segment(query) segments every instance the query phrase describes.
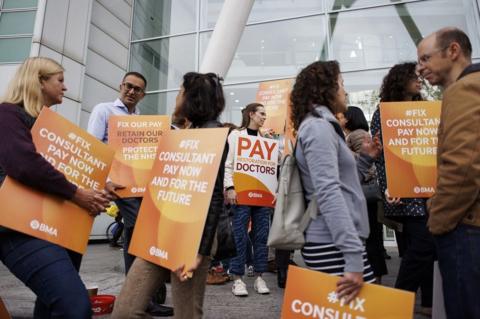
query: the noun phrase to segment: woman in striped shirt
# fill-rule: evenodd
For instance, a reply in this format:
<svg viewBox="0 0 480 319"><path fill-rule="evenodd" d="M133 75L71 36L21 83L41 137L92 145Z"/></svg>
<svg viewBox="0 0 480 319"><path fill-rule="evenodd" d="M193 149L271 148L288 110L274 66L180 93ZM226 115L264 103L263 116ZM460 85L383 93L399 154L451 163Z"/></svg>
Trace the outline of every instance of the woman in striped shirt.
<svg viewBox="0 0 480 319"><path fill-rule="evenodd" d="M291 96L292 107L291 120L297 133L297 145L295 153L307 201L316 200L318 212L317 218L312 220L306 231L306 243L301 252L307 266L311 269L343 277L337 282L337 293L348 302L358 294L363 282L374 282L374 276L366 256L364 242L369 233L368 216L366 202L359 180L355 158L345 142L343 133L334 114L346 111L346 94L338 62L334 61L319 61L311 64L302 70L297 77Z"/></svg>

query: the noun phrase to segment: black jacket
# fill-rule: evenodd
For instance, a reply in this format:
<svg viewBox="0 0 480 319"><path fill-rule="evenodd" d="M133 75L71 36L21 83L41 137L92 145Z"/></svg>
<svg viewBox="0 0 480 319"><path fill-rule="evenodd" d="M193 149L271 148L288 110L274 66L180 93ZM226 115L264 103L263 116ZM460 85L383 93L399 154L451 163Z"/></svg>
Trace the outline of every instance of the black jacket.
<svg viewBox="0 0 480 319"><path fill-rule="evenodd" d="M228 143L226 143L223 153L217 176L215 183L209 208L204 228L198 254L205 256L210 256L220 214L224 208L224 197L223 188L224 174L225 162L228 152ZM224 127L221 123L217 121L210 121L199 126L196 128L213 128Z"/></svg>

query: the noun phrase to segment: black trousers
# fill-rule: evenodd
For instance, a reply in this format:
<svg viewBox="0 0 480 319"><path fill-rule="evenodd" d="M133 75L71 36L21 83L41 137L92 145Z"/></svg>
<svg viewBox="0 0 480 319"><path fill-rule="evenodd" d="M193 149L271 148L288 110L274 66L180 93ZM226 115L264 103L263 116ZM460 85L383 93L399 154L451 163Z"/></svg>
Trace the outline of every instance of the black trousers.
<svg viewBox="0 0 480 319"><path fill-rule="evenodd" d="M277 268L280 271L286 271L288 267L290 260L290 256L292 252L291 250L285 250L275 249L275 260Z"/></svg>
<svg viewBox="0 0 480 319"><path fill-rule="evenodd" d="M370 232L369 236L366 241L366 248L367 256L373 271L375 277L380 277L388 273L384 255L383 234L383 226L378 222L378 218L377 214L378 210L378 201L368 201L367 204L369 224L370 228Z"/></svg>
<svg viewBox="0 0 480 319"><path fill-rule="evenodd" d="M135 256L128 254L128 250L133 233L134 228L138 214L142 199L136 197L134 198L125 198L117 200L115 202L119 209L123 217L124 223L124 251L123 249L124 256L125 270L125 274L127 274L135 258Z"/></svg>
<svg viewBox="0 0 480 319"><path fill-rule="evenodd" d="M399 271L395 285L395 288L416 292L420 287L421 291L421 305L425 307L431 307L433 294L433 264L436 257L435 247L433 237L429 232L427 226L427 217L406 217L402 219L403 227L403 241L405 244L405 248L401 262Z"/></svg>

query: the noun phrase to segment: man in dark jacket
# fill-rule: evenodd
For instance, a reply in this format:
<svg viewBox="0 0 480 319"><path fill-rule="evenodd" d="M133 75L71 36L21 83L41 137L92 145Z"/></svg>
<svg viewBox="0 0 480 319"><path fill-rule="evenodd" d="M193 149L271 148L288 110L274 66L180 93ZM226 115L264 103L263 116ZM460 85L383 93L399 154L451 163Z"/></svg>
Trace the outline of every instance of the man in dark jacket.
<svg viewBox="0 0 480 319"><path fill-rule="evenodd" d="M448 318L480 318L480 307L477 290L480 285L480 196L480 178L480 64L471 64L472 47L469 38L463 31L455 28L444 28L424 38L418 45L418 73L433 85L440 85L444 90L441 117L438 133L437 168L438 175L436 192L428 203L429 218L428 227L435 238L440 270L442 275L445 305Z"/></svg>

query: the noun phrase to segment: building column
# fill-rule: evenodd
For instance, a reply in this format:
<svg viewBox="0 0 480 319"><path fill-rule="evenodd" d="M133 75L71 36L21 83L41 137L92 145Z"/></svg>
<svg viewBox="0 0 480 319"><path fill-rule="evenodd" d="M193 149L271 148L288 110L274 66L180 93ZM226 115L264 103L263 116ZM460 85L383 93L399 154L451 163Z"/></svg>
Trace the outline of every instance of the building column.
<svg viewBox="0 0 480 319"><path fill-rule="evenodd" d="M226 0L224 3L208 46L199 70L202 73L212 72L218 74L224 78L232 62L239 42L252 7L255 0Z"/></svg>

